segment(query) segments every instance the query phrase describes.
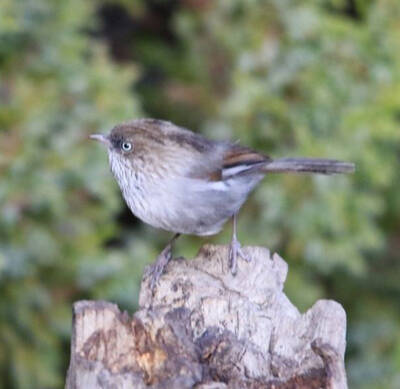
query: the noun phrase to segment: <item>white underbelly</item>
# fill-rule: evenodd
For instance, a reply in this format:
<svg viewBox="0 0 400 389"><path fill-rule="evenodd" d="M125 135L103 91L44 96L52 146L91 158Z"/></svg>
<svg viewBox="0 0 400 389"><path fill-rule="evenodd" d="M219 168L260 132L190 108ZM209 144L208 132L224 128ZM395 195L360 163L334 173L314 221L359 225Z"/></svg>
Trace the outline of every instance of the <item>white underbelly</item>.
<svg viewBox="0 0 400 389"><path fill-rule="evenodd" d="M159 182L158 185L150 188L136 185L131 185L127 186L122 190L125 200L133 214L146 223L154 227L177 233L199 235L212 235L218 233L222 228L224 224L233 214L231 203L227 203L226 193L229 188L220 182L210 188L202 189L190 184L173 186L170 181L166 186L164 182Z"/></svg>

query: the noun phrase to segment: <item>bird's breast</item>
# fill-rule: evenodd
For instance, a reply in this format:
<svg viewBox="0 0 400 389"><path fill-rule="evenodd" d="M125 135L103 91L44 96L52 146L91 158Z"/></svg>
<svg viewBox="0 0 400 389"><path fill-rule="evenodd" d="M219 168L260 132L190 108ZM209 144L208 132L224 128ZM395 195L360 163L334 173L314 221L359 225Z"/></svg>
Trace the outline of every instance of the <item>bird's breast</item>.
<svg viewBox="0 0 400 389"><path fill-rule="evenodd" d="M124 198L131 211L144 222L154 227L177 233L200 235L211 235L220 231L223 225L233 214L237 212L245 200L250 189L243 185L234 181L226 181L210 182L203 179L196 179L174 175L166 176L147 166L128 166L125 161L115 160L110 161L111 169L121 189Z"/></svg>

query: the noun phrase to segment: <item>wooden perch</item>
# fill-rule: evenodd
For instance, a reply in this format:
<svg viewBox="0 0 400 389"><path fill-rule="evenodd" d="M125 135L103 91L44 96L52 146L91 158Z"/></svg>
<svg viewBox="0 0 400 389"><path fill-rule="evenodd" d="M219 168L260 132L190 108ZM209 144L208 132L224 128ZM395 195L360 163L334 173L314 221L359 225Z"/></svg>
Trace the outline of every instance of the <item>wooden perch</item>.
<svg viewBox="0 0 400 389"><path fill-rule="evenodd" d="M67 389L86 388L192 388L203 389L244 388L253 389L314 388L347 389L343 358L345 350L346 316L340 304L330 300L320 300L304 314L300 314L283 292L288 266L276 253L271 257L269 250L257 246L243 249L253 258L250 264L240 259L237 276L232 276L228 266L228 246L205 245L194 260L176 259L170 262L153 295L149 289L148 278L144 276L140 296L140 309L131 318L126 312L122 313L115 304L99 301L81 301L74 304L73 328L70 365L66 385Z"/></svg>

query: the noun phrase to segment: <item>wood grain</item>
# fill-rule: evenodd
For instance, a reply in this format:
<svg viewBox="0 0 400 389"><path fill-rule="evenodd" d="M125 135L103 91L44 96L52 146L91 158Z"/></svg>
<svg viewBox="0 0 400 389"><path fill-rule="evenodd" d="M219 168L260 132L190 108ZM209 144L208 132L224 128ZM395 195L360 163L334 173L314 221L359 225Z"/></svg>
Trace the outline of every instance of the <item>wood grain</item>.
<svg viewBox="0 0 400 389"><path fill-rule="evenodd" d="M228 265L228 246L205 245L194 260L178 259L171 261L154 294L150 292L146 274L142 283L140 298L140 309L132 316L120 311L116 305L102 301L82 301L75 303L71 347L71 358L66 385L66 389L89 388L192 388L202 389L233 388L316 388L347 389L343 358L345 350L346 316L340 304L330 300L320 300L302 315L282 292L288 269L287 264L277 254L271 255L267 249L259 247L244 248L252 258L252 263L239 261L238 275L232 277Z"/></svg>

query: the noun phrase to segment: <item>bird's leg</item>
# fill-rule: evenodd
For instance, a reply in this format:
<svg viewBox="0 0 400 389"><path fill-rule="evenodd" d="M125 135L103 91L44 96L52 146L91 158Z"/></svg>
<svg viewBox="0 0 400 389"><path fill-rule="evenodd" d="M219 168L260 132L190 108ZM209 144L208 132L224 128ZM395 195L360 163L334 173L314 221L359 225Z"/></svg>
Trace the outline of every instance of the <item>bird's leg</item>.
<svg viewBox="0 0 400 389"><path fill-rule="evenodd" d="M237 214L235 213L232 220L233 222L233 228L232 239L230 245L229 258L231 271L233 275L236 275L237 271L237 260L238 254L243 259L248 262L252 261L251 260L251 259L248 255L244 254L240 243L237 238Z"/></svg>
<svg viewBox="0 0 400 389"><path fill-rule="evenodd" d="M172 246L175 241L181 234L177 233L173 237L168 243L166 247L162 251L157 258L156 262L153 264L149 274L151 291L152 289L153 291L155 287L166 266L172 257Z"/></svg>

